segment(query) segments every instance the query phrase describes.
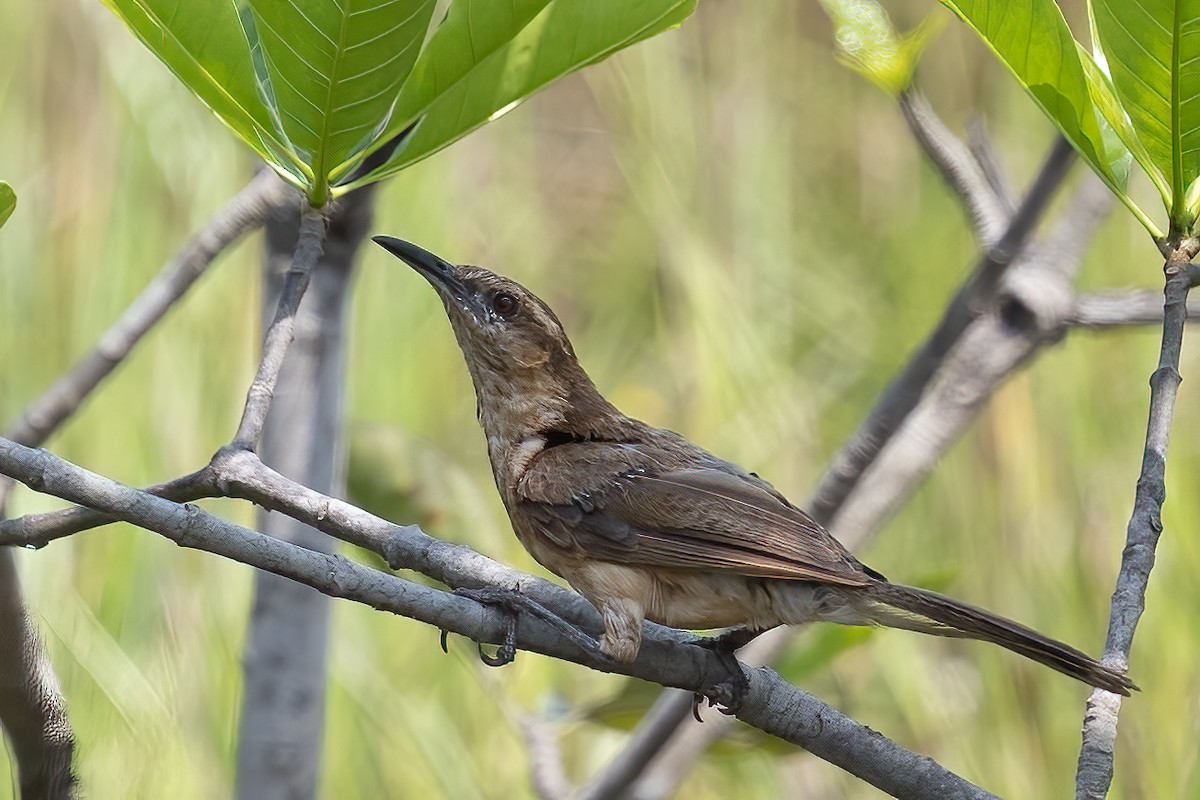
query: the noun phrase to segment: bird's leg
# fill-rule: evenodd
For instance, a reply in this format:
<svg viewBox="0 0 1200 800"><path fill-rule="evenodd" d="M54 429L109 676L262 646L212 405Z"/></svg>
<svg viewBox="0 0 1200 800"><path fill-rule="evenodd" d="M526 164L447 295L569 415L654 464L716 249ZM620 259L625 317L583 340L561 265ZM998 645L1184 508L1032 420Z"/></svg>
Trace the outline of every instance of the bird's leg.
<svg viewBox="0 0 1200 800"><path fill-rule="evenodd" d="M720 712L729 715L736 713L749 689L749 684L740 661L733 654L765 631L746 627L730 628L716 637L698 637L692 644L710 650L716 654L730 675L727 679L719 682L705 691L694 693L692 712L695 719L702 721L699 712L700 704L706 699L710 707L716 706Z"/></svg>
<svg viewBox="0 0 1200 800"><path fill-rule="evenodd" d="M770 628L754 629L747 626L741 626L727 629L715 637L708 637L697 643L704 647L727 652L731 654L739 650L751 641L770 630Z"/></svg>
<svg viewBox="0 0 1200 800"><path fill-rule="evenodd" d="M490 666L503 666L515 660L516 647L516 629L518 616L522 611L546 623L589 655L600 661L609 661L601 650L598 642L574 625L531 598L521 593L518 588L505 588L493 586L454 589L454 594L474 600L482 604L498 608L505 615L505 631L503 639L495 656L489 656L480 649L481 660ZM446 631L442 630L441 646L446 649Z"/></svg>

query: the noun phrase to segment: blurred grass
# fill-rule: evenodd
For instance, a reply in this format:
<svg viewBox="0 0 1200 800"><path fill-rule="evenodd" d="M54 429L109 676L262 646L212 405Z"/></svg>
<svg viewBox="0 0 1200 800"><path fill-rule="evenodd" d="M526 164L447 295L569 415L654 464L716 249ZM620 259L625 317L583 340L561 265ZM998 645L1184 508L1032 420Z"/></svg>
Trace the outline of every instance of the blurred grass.
<svg viewBox="0 0 1200 800"><path fill-rule="evenodd" d="M833 60L827 23L815 4L709 2L681 29L562 82L524 107L384 187L377 226L456 260L491 265L527 284L558 309L596 383L629 413L670 427L766 476L800 500L908 353L928 330L976 252L958 209L921 157L889 99ZM11 417L89 346L188 234L249 177L254 161L93 1L0 5L0 173L22 200L0 237L0 414ZM942 576L943 589L1098 652L1138 467L1156 334L1073 335L1002 389L979 423L863 557L897 581ZM230 795L248 570L120 525L16 556L77 726L80 769L89 797L208 798ZM433 629L345 603L336 604L323 796L521 797L530 793L516 713L564 714L564 754L571 776L583 781L622 743L619 734L571 715L617 694L622 681L528 655L504 671L485 671L461 639L443 656ZM512 537L489 476L470 385L440 306L420 279L374 249L365 253L354 300L350 415L360 443L354 461L382 502L516 567L539 572ZM1085 688L993 648L884 631L843 652L802 684L864 722L1006 797L1062 796L1071 790ZM257 240L233 251L48 446L77 462L135 484L193 470L232 432L257 347ZM1131 668L1144 691L1123 709L1114 798L1197 796L1200 784L1195 755L1200 639L1196 633L1200 436L1194 380L1200 361L1188 346L1168 480L1165 534ZM959 130L974 110L983 113L1018 188L1028 182L1052 137L1049 127L978 43L952 24L929 51L917 76L938 110ZM686 797L778 797L804 785L806 797L871 797L875 793L805 754L731 748L702 764L686 784ZM1118 213L1101 232L1081 278L1087 287L1159 284L1158 256L1137 225ZM915 23L933 4L911 0L888 5L901 24ZM15 513L50 507L47 499L21 492ZM215 502L213 509L249 522L241 505ZM0 755L0 797L12 782L7 756Z"/></svg>

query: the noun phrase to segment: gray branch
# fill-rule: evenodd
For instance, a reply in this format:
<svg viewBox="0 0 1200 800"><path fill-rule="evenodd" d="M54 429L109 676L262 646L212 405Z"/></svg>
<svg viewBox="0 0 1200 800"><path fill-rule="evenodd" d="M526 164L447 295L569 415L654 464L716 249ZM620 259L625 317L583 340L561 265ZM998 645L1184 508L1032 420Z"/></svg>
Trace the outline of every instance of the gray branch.
<svg viewBox="0 0 1200 800"><path fill-rule="evenodd" d="M52 434L129 354L140 340L208 269L218 255L233 242L262 223L269 210L286 205L295 196L272 172L263 170L204 225L104 333L96 346L26 408L21 417L6 429L4 436L27 445L39 445ZM0 717L12 742L23 797L57 798L71 796L78 790L71 765L74 742L65 702L34 625L26 610L11 550L0 550ZM6 504L11 481L0 478L0 517Z"/></svg>
<svg viewBox="0 0 1200 800"><path fill-rule="evenodd" d="M20 419L4 431L4 437L31 446L41 444L124 359L144 336L207 270L217 256L244 234L262 225L267 215L274 209L297 204L298 195L270 170L264 170L236 195L193 236L102 336L94 348L25 409Z"/></svg>
<svg viewBox="0 0 1200 800"><path fill-rule="evenodd" d="M39 491L93 507L112 516L159 533L185 547L205 550L303 583L326 594L370 605L484 642L498 642L504 637L504 613L466 598L417 584L361 565L340 556L312 551L224 521L192 505L180 505L81 469L45 451L36 451L0 438L0 471ZM297 519L385 554L392 567L412 568L451 585L495 585L511 587L594 633L601 629L595 609L573 592L501 565L465 547L435 540L413 526L401 528L341 501L307 489L262 466L254 453L231 447L219 452L211 468L213 483L222 483L235 496L254 496ZM749 691L737 715L743 721L806 748L894 796L908 798L983 798L991 795L925 757L915 755L786 682L770 669L747 669ZM727 677L721 658L705 648L693 646L690 634L649 624L638 660L628 664L601 662L538 618L522 615L517 630L519 647L608 672L616 672L692 691L704 690Z"/></svg>
<svg viewBox="0 0 1200 800"><path fill-rule="evenodd" d="M985 253L971 275L954 296L937 326L895 379L891 382L862 425L836 455L807 507L817 520L828 520L856 486L863 473L917 403L947 355L973 320L988 306L1004 272L1017 257L1074 160L1074 151L1062 137L1058 137L1033 186L998 242Z"/></svg>
<svg viewBox="0 0 1200 800"><path fill-rule="evenodd" d="M535 795L542 800L564 800L572 795L572 788L563 768L562 755L556 735L550 724L543 720L529 715L523 715L517 721L525 741L530 767L531 782Z"/></svg>
<svg viewBox="0 0 1200 800"><path fill-rule="evenodd" d="M330 598L303 585L264 571L254 576L254 600L244 649L241 717L239 721L236 796L255 800L316 797L324 729ZM355 256L372 223L374 186L348 194L330 211L327 238L295 320L295 340L284 359L260 446L264 463L327 495L343 493L344 319ZM300 218L293 212L280 212L267 218L264 255L264 326L277 306L299 238ZM260 531L312 550L332 553L333 541L323 533L283 515L263 511L259 518Z"/></svg>
<svg viewBox="0 0 1200 800"><path fill-rule="evenodd" d="M1163 319L1163 295L1161 291L1152 290L1126 289L1105 291L1080 295L1076 303L1076 310L1069 321L1071 325L1098 330L1150 324L1161 324ZM1200 284L1200 267L1191 263L1188 267L1189 284L1192 288ZM1187 303L1187 316L1189 320L1200 315L1200 302L1189 296Z"/></svg>
<svg viewBox="0 0 1200 800"><path fill-rule="evenodd" d="M274 318L265 334L259 365L248 391L242 417L233 441L235 446L254 450L258 445L287 351L294 338L295 318L312 273L322 253L326 219L323 211L305 206L301 217L300 232L291 266L287 273Z"/></svg>
<svg viewBox="0 0 1200 800"><path fill-rule="evenodd" d="M981 246L990 247L1001 238L1013 215L1012 203L999 179L994 157L984 137L979 139L978 151L967 146L948 129L919 91L910 89L900 95L899 104L903 117L918 143L948 186L957 196L968 217L972 229Z"/></svg>
<svg viewBox="0 0 1200 800"><path fill-rule="evenodd" d="M1189 264L1200 248L1200 241L1188 239L1172 248L1164 268L1165 276L1162 341L1158 366L1150 378L1150 408L1141 470L1137 484L1133 512L1127 528L1127 541L1112 600L1111 617L1102 663L1123 669L1127 667L1135 629L1145 606L1145 594L1162 528L1161 510L1165 497L1165 473L1168 442L1176 397L1181 378L1178 370L1187 311L1186 303L1190 285ZM1121 703L1121 696L1096 689L1088 700L1076 777L1076 796L1081 800L1100 800L1106 796L1112 779L1117 722Z"/></svg>
<svg viewBox="0 0 1200 800"><path fill-rule="evenodd" d="M955 296L937 329L875 405L863 426L835 458L807 507L850 549L862 548L924 478L975 417L999 384L1041 346L1061 337L1063 315L1074 308L1071 281L1085 248L1068 249L1094 230L1111 205L1109 192L1099 181L1087 180L1065 217L1045 243L1015 254L1012 248L1016 235L1027 235L1070 161L1060 139L1035 183L1021 212L992 253L1014 253L998 259L988 254ZM705 727L684 727L686 742L671 747L679 756L661 764L647 781L656 787L649 796L666 796L683 776L694 758L725 731L719 722ZM688 709L679 698L656 704L641 724L652 730L687 723ZM653 757L648 740L638 734L613 763L620 775ZM594 798L617 798L624 789L601 794L607 777L600 775L588 790ZM994 281L998 287L980 294L979 286ZM1047 300L1063 301L1067 305L1044 307Z"/></svg>

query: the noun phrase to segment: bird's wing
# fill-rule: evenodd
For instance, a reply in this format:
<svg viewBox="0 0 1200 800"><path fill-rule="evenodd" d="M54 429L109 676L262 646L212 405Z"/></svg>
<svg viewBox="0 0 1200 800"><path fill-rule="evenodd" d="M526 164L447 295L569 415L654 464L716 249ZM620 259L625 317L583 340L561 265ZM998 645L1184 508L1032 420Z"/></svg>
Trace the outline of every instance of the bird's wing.
<svg viewBox="0 0 1200 800"><path fill-rule="evenodd" d="M714 458L711 466L691 464L670 467L672 459L655 458L653 451L640 445L626 452L607 453L602 442L567 446L575 452L547 453L536 461L524 482L522 509L536 520L548 535L597 559L669 569L730 572L752 577L819 581L861 586L872 582L873 576L832 536L800 509L794 507L764 482ZM573 487L571 494L558 487Z"/></svg>

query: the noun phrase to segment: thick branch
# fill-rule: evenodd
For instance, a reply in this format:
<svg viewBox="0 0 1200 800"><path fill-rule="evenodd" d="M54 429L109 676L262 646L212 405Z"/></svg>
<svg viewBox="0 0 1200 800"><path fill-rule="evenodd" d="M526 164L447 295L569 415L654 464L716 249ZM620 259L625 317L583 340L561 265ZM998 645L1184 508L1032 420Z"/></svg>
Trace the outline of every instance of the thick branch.
<svg viewBox="0 0 1200 800"><path fill-rule="evenodd" d="M309 282L312 271L321 255L325 233L325 217L323 211L305 206L301 220L300 233L292 265L287 274L275 315L264 337L260 362L254 379L248 391L242 417L233 441L235 446L251 450L257 447L287 350L293 340L296 314Z"/></svg>
<svg viewBox="0 0 1200 800"><path fill-rule="evenodd" d="M1200 242L1191 238L1173 248L1164 267L1166 279L1164 294L1162 341L1158 366L1150 379L1150 408L1142 465L1135 494L1134 508L1127 530L1127 541L1113 597L1109 629L1102 663L1123 669L1127 667L1134 633L1145 605L1145 593L1162 527L1160 512L1165 498L1165 470L1169 434L1177 392L1181 379L1178 368L1187 313L1186 302L1190 284L1189 263L1200 248ZM1097 800L1106 797L1112 779L1115 742L1121 697L1096 689L1088 700L1077 772L1077 799Z"/></svg>
<svg viewBox="0 0 1200 800"><path fill-rule="evenodd" d="M182 546L206 550L304 583L332 596L346 598L486 642L497 642L503 637L504 613L462 597L427 587L362 566L343 557L310 551L219 519L197 507L173 503L81 469L53 455L0 439L0 471L35 489L76 503L87 503L111 515L162 534ZM793 686L768 669L748 670L749 692L737 716L748 723L807 748L898 798L976 798L992 796L926 758L907 751ZM599 631L599 617L586 601L569 591L502 566L466 548L436 541L413 527L399 528L340 501L305 490L297 503L287 496L271 498L278 507L326 530L335 518L351 526L344 537L379 542L391 535L385 548L393 562L429 566L428 574L514 587L556 612L586 617L584 628ZM539 619L522 615L518 630L519 647L609 672L617 672L693 691L706 689L727 676L721 658L705 648L691 646L689 634L648 624L639 659L629 664L601 663ZM258 459L251 453L230 448L224 451L235 466L253 469ZM257 490L270 486L302 489L269 472ZM489 562L486 570L471 569L480 562Z"/></svg>
<svg viewBox="0 0 1200 800"><path fill-rule="evenodd" d="M1074 151L1064 138L1059 137L1028 194L1000 240L983 257L968 280L959 289L936 328L885 391L863 424L837 454L807 508L819 520L828 521L857 484L863 473L917 403L948 352L956 345L965 329L987 304L1006 269L1018 255L1074 160Z"/></svg>

